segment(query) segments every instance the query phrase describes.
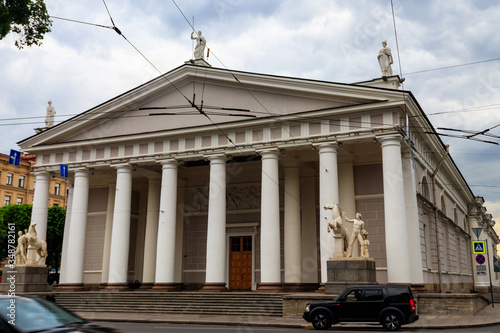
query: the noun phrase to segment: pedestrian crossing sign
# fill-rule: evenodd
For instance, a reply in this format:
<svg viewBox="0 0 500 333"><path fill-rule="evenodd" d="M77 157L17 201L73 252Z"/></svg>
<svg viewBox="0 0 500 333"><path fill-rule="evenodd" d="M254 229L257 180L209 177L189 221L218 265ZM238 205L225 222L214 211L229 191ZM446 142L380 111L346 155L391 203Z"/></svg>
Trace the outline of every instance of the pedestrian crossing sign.
<svg viewBox="0 0 500 333"><path fill-rule="evenodd" d="M476 254L485 254L486 252L485 245L485 241L472 241L473 253Z"/></svg>

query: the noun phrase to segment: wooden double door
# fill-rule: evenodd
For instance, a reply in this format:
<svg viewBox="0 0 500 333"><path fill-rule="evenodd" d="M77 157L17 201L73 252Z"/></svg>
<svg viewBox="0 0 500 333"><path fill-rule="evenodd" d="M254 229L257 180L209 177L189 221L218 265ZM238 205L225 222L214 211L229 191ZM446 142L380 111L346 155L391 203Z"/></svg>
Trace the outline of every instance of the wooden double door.
<svg viewBox="0 0 500 333"><path fill-rule="evenodd" d="M251 290L252 286L252 236L234 236L230 238L229 278L229 290Z"/></svg>

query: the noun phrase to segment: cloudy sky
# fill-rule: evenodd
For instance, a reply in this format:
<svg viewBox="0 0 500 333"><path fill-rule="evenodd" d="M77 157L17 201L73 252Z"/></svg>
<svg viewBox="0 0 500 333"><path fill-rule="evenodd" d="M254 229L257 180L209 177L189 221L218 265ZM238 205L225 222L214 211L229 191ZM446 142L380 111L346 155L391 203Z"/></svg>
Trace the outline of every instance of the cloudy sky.
<svg viewBox="0 0 500 333"><path fill-rule="evenodd" d="M390 0L205 0L107 0L106 3L116 25L133 45L139 50L163 73L177 67L192 56L191 28L187 22L195 18L195 28L203 32L211 52L209 61L213 66L245 71L349 83L373 79L381 75L376 56L383 40L387 40L395 61L392 70L405 78L404 89L412 91L434 126L473 131L491 129L487 134L500 135L500 96L500 19L500 2L484 0L394 0L394 7L399 53L397 45ZM53 18L52 33L46 36L43 46L17 50L14 45L14 34L0 42L0 152L8 153L11 148L18 149L16 142L34 134L33 128L42 126L48 99L52 100L57 113L56 123L82 112L159 75L157 71L125 40L113 30ZM488 211L500 222L500 145L457 138L443 137L443 141L451 146L451 154L475 194L486 198ZM46 0L50 16L106 25L112 25L102 0ZM485 140L500 142L497 138L476 136ZM439 131L448 134L462 133Z"/></svg>

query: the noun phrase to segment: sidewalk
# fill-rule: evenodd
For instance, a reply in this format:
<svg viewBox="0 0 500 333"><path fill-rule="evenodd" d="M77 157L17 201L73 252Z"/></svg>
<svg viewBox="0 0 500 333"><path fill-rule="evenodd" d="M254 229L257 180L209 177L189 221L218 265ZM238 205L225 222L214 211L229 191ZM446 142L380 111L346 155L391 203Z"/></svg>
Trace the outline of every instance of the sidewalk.
<svg viewBox="0 0 500 333"><path fill-rule="evenodd" d="M312 328L312 325L300 318L288 318L257 316L226 316L222 315L218 316L189 315L173 314L137 313L101 312L77 312L78 315L89 320L99 321L142 322L154 322L194 324L228 325L245 326L265 326L301 328L308 327ZM491 304L486 307L473 316L428 315L428 314L420 315L420 319L416 322L412 324L403 326L403 329L432 329L453 328L478 327L496 324L500 324L500 303L496 303L494 309ZM367 325L361 324L338 324L333 326L333 329L340 327L367 327Z"/></svg>

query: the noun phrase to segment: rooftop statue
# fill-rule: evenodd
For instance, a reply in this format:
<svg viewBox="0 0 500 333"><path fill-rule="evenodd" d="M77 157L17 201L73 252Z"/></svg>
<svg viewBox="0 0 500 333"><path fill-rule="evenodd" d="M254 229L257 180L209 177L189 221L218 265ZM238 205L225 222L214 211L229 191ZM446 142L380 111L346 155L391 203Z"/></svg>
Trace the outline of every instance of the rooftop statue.
<svg viewBox="0 0 500 333"><path fill-rule="evenodd" d="M195 47L194 54L194 60L200 59L204 59L204 53L206 45L206 41L205 37L202 36L202 32L198 30L198 34L194 37L194 32L191 33L191 38L192 40L196 40L197 43Z"/></svg>
<svg viewBox="0 0 500 333"><path fill-rule="evenodd" d="M387 45L387 41L383 41L382 43L383 47L379 52L378 57L379 64L382 72L382 77L388 77L393 75L391 64L393 64L393 59L392 55L391 50Z"/></svg>
<svg viewBox="0 0 500 333"><path fill-rule="evenodd" d="M48 104L46 111L45 123L46 127L52 127L54 124L54 116L56 113L55 109L52 105L52 100L51 102L49 99Z"/></svg>

